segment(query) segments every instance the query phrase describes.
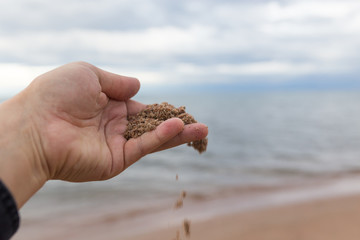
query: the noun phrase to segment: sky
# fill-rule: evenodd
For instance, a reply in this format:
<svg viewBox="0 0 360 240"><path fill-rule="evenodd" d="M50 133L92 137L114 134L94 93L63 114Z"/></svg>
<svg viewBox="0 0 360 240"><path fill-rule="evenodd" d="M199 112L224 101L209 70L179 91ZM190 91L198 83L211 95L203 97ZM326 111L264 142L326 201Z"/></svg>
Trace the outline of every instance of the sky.
<svg viewBox="0 0 360 240"><path fill-rule="evenodd" d="M240 0L184 0L180 1L170 0L53 0L1 0L0 8L0 94L7 94L19 91L27 86L37 75L69 62L82 60L116 73L138 77L143 86L239 86L244 88L254 86L268 88L273 86L324 87L360 87L359 71L360 53L360 0L286 0L276 1L254 0L250 1Z"/></svg>

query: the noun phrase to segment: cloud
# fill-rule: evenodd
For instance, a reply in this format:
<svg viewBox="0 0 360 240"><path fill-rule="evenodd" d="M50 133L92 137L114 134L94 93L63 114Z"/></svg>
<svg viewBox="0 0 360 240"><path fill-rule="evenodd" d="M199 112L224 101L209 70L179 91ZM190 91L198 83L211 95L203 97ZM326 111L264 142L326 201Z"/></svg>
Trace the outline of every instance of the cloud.
<svg viewBox="0 0 360 240"><path fill-rule="evenodd" d="M149 2L144 0L124 1L109 0L101 1L73 1L17 0L11 1L7 0L0 3L0 21L6 23L0 31L0 61L4 64L12 63L16 66L54 66L76 60L84 60L103 67L141 76L146 83L175 82L182 82L186 79L206 82L210 81L226 82L249 78L264 81L278 77L289 81L312 75L340 75L357 74L358 53L360 49L360 2L352 0L330 0L325 3L319 0L247 1L189 1L172 1L158 0Z"/></svg>
<svg viewBox="0 0 360 240"><path fill-rule="evenodd" d="M54 68L54 66L29 66L20 64L6 63L0 63L0 96L5 96L7 97L14 94L29 85L31 81L40 75Z"/></svg>

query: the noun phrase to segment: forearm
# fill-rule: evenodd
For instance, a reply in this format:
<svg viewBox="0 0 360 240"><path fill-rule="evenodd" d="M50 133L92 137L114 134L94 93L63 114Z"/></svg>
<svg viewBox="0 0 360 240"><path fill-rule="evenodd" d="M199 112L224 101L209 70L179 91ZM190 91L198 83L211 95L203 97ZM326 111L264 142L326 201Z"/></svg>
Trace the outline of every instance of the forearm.
<svg viewBox="0 0 360 240"><path fill-rule="evenodd" d="M21 208L28 199L44 185L46 178L42 172L42 166L38 166L40 162L35 160L40 157L37 156L36 145L37 145L35 132L31 123L31 116L27 115L26 100L24 94L20 94L1 104L0 105L0 178L9 189L16 201L18 208Z"/></svg>

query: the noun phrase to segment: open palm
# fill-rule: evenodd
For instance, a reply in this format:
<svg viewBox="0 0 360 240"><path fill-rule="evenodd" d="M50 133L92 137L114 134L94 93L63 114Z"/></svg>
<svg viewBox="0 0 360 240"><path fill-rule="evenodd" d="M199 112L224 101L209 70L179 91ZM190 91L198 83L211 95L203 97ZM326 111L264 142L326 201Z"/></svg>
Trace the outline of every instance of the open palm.
<svg viewBox="0 0 360 240"><path fill-rule="evenodd" d="M28 91L37 94L30 94L33 98L30 105L34 113L32 119L39 145L35 147L39 156L41 164L49 179L61 179L69 181L86 181L107 179L117 175L144 155L188 142L204 138L207 134L207 127L200 123L184 126L180 119L169 119L163 123L155 130L135 139L126 140L123 136L126 129L127 116L135 114L143 109L146 105L129 99L139 91L140 84L137 79L121 76L107 72L86 63L79 62L65 65L39 77L29 86Z"/></svg>

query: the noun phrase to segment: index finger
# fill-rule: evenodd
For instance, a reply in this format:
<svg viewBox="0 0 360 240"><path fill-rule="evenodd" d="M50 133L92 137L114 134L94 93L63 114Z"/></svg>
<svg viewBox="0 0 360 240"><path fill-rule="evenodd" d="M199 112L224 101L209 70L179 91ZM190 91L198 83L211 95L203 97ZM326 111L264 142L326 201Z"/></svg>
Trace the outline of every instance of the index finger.
<svg viewBox="0 0 360 240"><path fill-rule="evenodd" d="M116 100L122 101L127 100L134 96L138 91L140 87L140 83L138 79L131 77L124 76L116 74L103 70L99 68L95 67L95 72L99 79L100 84L103 92L109 97Z"/></svg>

